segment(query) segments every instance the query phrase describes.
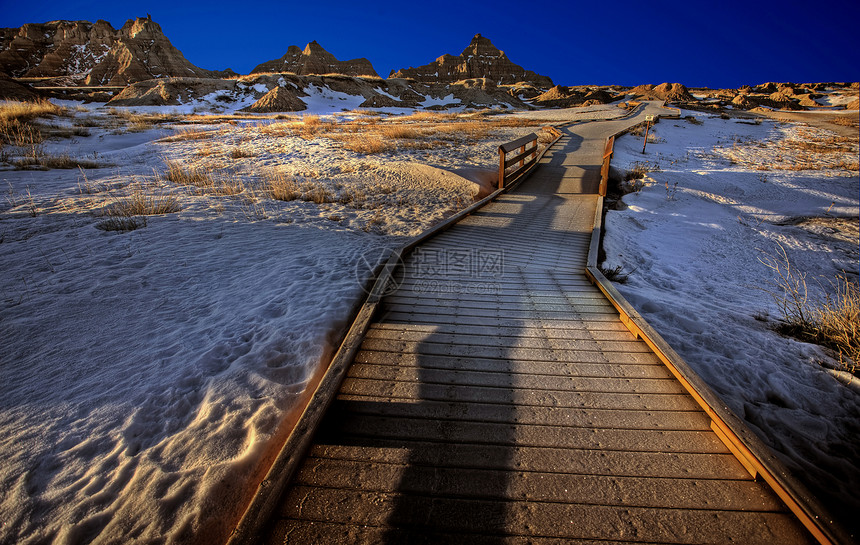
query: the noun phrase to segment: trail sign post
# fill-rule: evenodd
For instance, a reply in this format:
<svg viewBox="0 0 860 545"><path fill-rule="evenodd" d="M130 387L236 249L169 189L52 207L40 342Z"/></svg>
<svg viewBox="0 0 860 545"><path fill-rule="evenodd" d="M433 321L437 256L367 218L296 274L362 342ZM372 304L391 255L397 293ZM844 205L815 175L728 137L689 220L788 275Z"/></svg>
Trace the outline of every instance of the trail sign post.
<svg viewBox="0 0 860 545"><path fill-rule="evenodd" d="M647 115L646 118L646 127L645 138L644 138L642 154L644 154L647 143L648 134L649 132L650 124L654 121L655 117L654 115Z"/></svg>

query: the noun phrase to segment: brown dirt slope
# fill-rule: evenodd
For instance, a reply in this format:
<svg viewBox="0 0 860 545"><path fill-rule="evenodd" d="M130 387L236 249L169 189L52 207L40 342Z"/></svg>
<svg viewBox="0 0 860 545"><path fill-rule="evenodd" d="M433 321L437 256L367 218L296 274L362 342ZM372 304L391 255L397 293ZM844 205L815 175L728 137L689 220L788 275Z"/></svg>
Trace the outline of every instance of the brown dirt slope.
<svg viewBox="0 0 860 545"><path fill-rule="evenodd" d="M294 90L278 86L271 90L249 107L245 109L247 111L261 113L302 111L307 109L307 105L299 98Z"/></svg>
<svg viewBox="0 0 860 545"><path fill-rule="evenodd" d="M28 101L38 99L40 96L28 87L24 85L17 83L4 73L0 72L0 99L9 100Z"/></svg>
<svg viewBox="0 0 860 545"><path fill-rule="evenodd" d="M663 83L656 86L651 84L641 85L635 87L629 91L630 94L650 99L661 100L672 102L694 101L695 99L684 85L679 83Z"/></svg>

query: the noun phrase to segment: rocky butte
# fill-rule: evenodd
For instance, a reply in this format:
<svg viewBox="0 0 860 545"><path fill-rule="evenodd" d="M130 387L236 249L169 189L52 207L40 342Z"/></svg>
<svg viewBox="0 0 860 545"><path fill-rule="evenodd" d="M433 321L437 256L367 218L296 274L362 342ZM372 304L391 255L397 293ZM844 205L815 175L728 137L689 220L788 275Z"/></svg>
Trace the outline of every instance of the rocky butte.
<svg viewBox="0 0 860 545"><path fill-rule="evenodd" d="M477 33L463 52L458 56L447 54L443 55L430 64L392 71L389 77L412 79L424 83L450 83L467 79L484 78L498 85L508 85L520 82L527 82L542 88L552 87L554 82L548 77L537 74L511 62L504 53L494 46L491 41Z"/></svg>
<svg viewBox="0 0 860 545"><path fill-rule="evenodd" d="M344 61L340 61L315 41L311 41L303 50L294 45L289 46L286 53L283 57L260 64L251 71L252 74L289 72L298 75L315 75L338 74L360 77L379 77L369 60L365 58L360 58Z"/></svg>
<svg viewBox="0 0 860 545"><path fill-rule="evenodd" d="M29 78L67 78L67 84L106 85L126 85L134 82L163 77L213 77L214 73L191 64L167 38L159 25L147 17L128 21L117 31L108 22L100 20L95 23L84 21L56 21L40 24L27 24L19 28L0 28L0 70L14 77Z"/></svg>

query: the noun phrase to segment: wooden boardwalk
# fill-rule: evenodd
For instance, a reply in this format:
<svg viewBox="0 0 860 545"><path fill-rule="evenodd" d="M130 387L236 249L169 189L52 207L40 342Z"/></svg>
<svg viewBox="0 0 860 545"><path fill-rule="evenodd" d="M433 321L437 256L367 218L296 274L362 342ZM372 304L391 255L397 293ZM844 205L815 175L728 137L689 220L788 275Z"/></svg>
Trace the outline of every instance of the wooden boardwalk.
<svg viewBox="0 0 860 545"><path fill-rule="evenodd" d="M808 543L811 537L770 489L755 481L711 430L709 418L645 344L621 323L618 312L584 274L597 200L597 187L604 137L636 119L571 126L524 184L419 247L408 259L399 289L385 298L336 397L266 531L265 543L744 543Z"/></svg>

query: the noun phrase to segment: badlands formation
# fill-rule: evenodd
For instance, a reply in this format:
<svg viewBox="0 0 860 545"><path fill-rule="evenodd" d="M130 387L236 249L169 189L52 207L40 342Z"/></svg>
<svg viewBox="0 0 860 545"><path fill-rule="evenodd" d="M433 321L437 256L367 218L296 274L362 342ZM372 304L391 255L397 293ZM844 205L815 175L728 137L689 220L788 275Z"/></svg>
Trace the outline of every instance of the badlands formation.
<svg viewBox="0 0 860 545"><path fill-rule="evenodd" d="M688 89L680 83L631 86L565 86L514 63L487 38L477 33L460 55L444 54L429 64L394 70L383 80L366 57L341 61L314 40L302 48L292 44L282 57L258 64L248 76L240 76L229 69L218 71L204 69L190 63L164 34L160 26L148 17L129 20L117 31L107 21L56 21L13 28L0 28L0 98L23 100L48 97L105 102L113 106L169 106L197 104L212 111L241 109L250 112L298 112L306 110L309 97L324 95L346 97L360 108L397 108L442 110L456 108L532 109L569 107L627 101L638 98L665 100L686 108L752 110L757 109L806 110L837 106L857 110L857 84L818 83L814 84L769 83L735 89ZM847 98L834 105L825 93L844 87Z"/></svg>
<svg viewBox="0 0 860 545"><path fill-rule="evenodd" d="M147 17L128 21L117 31L108 22L100 20L95 23L84 21L55 21L42 24L27 24L17 29L9 28L0 29L0 70L13 77L26 78L57 78L55 83L69 85L84 84L88 86L123 86L134 82L156 78L180 76L187 77L213 77L217 73L194 66L167 39L159 25Z"/></svg>

